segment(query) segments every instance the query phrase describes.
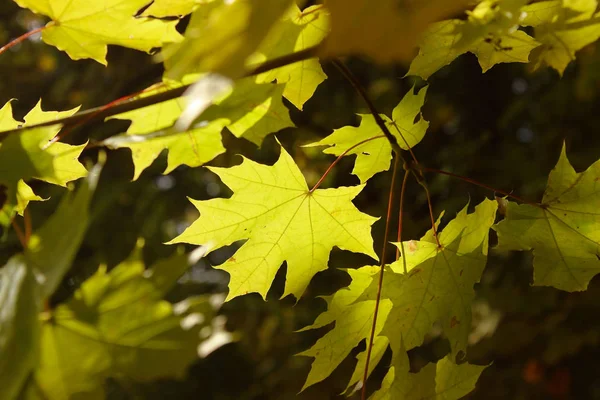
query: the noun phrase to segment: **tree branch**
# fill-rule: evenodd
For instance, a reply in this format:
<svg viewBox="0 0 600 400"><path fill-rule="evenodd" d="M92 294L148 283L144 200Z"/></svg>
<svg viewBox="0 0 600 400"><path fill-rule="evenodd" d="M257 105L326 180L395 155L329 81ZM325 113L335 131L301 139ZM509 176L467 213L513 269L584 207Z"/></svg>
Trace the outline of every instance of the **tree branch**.
<svg viewBox="0 0 600 400"><path fill-rule="evenodd" d="M5 131L0 131L0 142L9 134L17 132L23 132L30 129L61 124L63 124L63 129L83 122L87 123L93 121L102 120L108 117L156 104L177 98L182 96L189 87L194 83L171 89L145 97L132 100L117 104L111 107L102 106L89 109L78 113L68 117L43 122ZM306 49L267 61L246 72L243 77L253 76L278 68L311 58L315 57L318 46L314 46Z"/></svg>

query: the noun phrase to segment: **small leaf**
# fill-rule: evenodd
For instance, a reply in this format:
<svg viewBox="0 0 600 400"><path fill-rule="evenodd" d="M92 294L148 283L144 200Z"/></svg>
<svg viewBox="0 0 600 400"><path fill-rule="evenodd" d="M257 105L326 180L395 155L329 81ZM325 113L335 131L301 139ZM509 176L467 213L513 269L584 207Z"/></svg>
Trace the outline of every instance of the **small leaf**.
<svg viewBox="0 0 600 400"><path fill-rule="evenodd" d="M258 49L258 54L254 55L255 62L263 62L314 46L321 42L328 32L329 24L329 14L323 6L311 6L301 11L294 4L272 30ZM304 104L314 93L318 85L326 79L325 75L317 58L311 58L269 71L257 76L256 83L267 83L275 81L280 84L285 82L285 88L282 95L298 108L302 110Z"/></svg>
<svg viewBox="0 0 600 400"><path fill-rule="evenodd" d="M148 52L153 48L160 47L165 43L181 41L181 35L174 29L178 21L165 21L134 16L139 9L148 4L148 0L96 0L92 1L84 0L74 0L70 1L58 0L15 0L18 5L49 17L53 20L42 30L42 40L64 51L74 60L91 58L106 66L107 45L118 45Z"/></svg>
<svg viewBox="0 0 600 400"><path fill-rule="evenodd" d="M212 250L231 244L239 240L247 240L231 258L217 268L227 271L231 275L228 299L256 291L264 298L281 264L287 261L287 277L284 295L293 294L297 299L301 296L311 279L317 272L326 269L330 251L335 246L345 250L363 253L375 258L377 257L373 250L370 228L376 219L358 211L351 201L362 190L363 186L321 189L310 192L303 176L290 155L282 148L279 160L272 166L259 164L245 158L241 165L229 168L211 168L234 193L230 199L213 199L205 201L192 201L201 215L185 232L169 243L180 243L205 244Z"/></svg>
<svg viewBox="0 0 600 400"><path fill-rule="evenodd" d="M78 159L85 145L74 146L58 142L47 146L49 141L60 131L60 125L46 127L36 128L26 131L9 134L0 145L0 184L4 184L7 188L7 203L13 207L19 204L24 204L27 198L35 198L20 182L34 178L64 187L69 182L85 176L87 172ZM78 108L62 112L46 112L41 110L41 101L25 116L25 126L69 116L75 113ZM11 106L9 101L0 111L0 129L7 129L15 128L21 124L13 119Z"/></svg>
<svg viewBox="0 0 600 400"><path fill-rule="evenodd" d="M422 118L421 109L425 101L427 87L420 89L415 95L413 87L393 110L391 119L384 115L380 115L386 123L390 131L396 138L400 147L406 150L415 146L421 141L430 123ZM359 114L361 121L359 127L348 126L337 129L332 134L318 142L312 143L305 147L309 147L327 145L331 147L324 149L324 153L339 156L353 146L363 141L383 134L374 117L370 114ZM388 170L390 166L392 147L384 136L362 144L347 152L346 156L356 154L357 158L352 173L358 176L361 182L364 183L378 172ZM414 122L418 116L418 122Z"/></svg>
<svg viewBox="0 0 600 400"><path fill-rule="evenodd" d="M504 219L492 228L498 233L499 248L509 250L533 250L534 285L555 287L562 290L571 291L586 290L589 282L600 270L600 231L597 227L600 222L600 194L600 161L595 162L585 172L577 173L569 163L564 145L558 163L550 173L546 190L542 200L542 206L524 205L509 202Z"/></svg>
<svg viewBox="0 0 600 400"><path fill-rule="evenodd" d="M544 1L531 4L522 8L527 17L521 23L525 26L533 26L536 40L543 44L532 53L532 62L535 68L548 65L558 71L561 76L568 64L575 59L575 52L596 41L600 36L600 23L598 19L599 13L594 14L597 7L597 0L584 0L582 1Z"/></svg>

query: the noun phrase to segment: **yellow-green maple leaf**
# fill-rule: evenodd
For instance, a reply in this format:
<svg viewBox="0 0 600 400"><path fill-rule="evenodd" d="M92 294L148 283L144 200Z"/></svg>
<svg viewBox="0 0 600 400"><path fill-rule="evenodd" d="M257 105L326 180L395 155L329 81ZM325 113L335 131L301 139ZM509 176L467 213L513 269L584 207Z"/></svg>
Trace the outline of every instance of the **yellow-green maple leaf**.
<svg viewBox="0 0 600 400"><path fill-rule="evenodd" d="M524 205L508 202L505 218L494 227L498 234L499 247L503 249L533 251L534 285L549 286L568 291L580 291L586 289L591 278L600 272L600 202L600 161L596 161L585 172L577 173L570 164L564 146L558 162L550 173L547 187L540 206Z"/></svg>
<svg viewBox="0 0 600 400"><path fill-rule="evenodd" d="M374 7L373 0L327 0L323 3L329 9L331 16L331 31L320 50L320 55L326 58L352 54L359 55L364 55L378 62L385 63L410 60L413 55L413 49L420 35L431 22L442 19L463 8L467 4L467 0L424 0L420 1L402 0L381 0Z"/></svg>
<svg viewBox="0 0 600 400"><path fill-rule="evenodd" d="M255 57L255 61L262 62L293 53L316 45L322 41L329 29L329 15L327 11L322 5L309 7L301 11L294 4L281 20L277 23L261 45ZM304 104L314 93L318 85L326 79L325 75L317 58L312 58L288 65L262 74L257 77L256 81L260 83L275 81L286 84L282 95L298 108L302 110Z"/></svg>
<svg viewBox="0 0 600 400"><path fill-rule="evenodd" d="M33 178L61 186L65 186L69 182L85 176L88 172L77 159L86 145L74 146L58 142L48 146L48 142L60 131L60 124L55 126L43 127L10 134L0 143L0 184L7 186L7 205L2 212L10 217L17 211L21 212L30 200L40 200L23 181ZM25 126L69 116L75 113L78 108L62 112L50 112L42 111L40 102L24 117L24 124L13 119L11 105L9 101L0 111L0 130L13 129L21 125Z"/></svg>
<svg viewBox="0 0 600 400"><path fill-rule="evenodd" d="M514 62L528 63L530 52L541 44L524 32L517 30L520 22L526 15L521 13L521 7L527 2L523 0L511 0L495 1L487 0L479 3L472 12L468 12L468 20L448 20L434 23L429 26L420 40L420 47L419 52L412 62L407 75L416 75L426 79L445 65L449 64L457 57L467 52L471 52L476 55L484 73L497 63Z"/></svg>
<svg viewBox="0 0 600 400"><path fill-rule="evenodd" d="M313 276L318 272L327 268L329 254L334 246L346 250L363 253L375 258L370 230L375 218L359 212L351 201L365 186L346 187L309 191L305 179L289 154L282 147L279 159L273 166L262 165L245 158L241 165L228 168L211 168L234 193L230 199L213 199L205 201L192 201L200 212L200 217L182 234L169 243L183 242L197 244L206 244L212 249L220 248L239 240L247 240L231 258L216 268L226 270L230 275L228 299L248 293L258 292L264 299L281 264L287 261L287 276L284 295L293 294L297 299L301 296Z"/></svg>
<svg viewBox="0 0 600 400"><path fill-rule="evenodd" d="M465 351L471 326L471 302L474 296L473 286L479 279L487 259L488 232L495 219L496 203L490 200L486 200L477 206L474 213L468 214L465 207L446 227L439 235L442 248L438 247L431 230L419 241L404 242L407 270L405 274L402 259L386 267L381 299L382 311L378 317L378 334L373 361L379 361L389 342L394 353L404 345L409 350L421 344L435 322L440 322L450 342L453 356ZM335 321L336 325L309 350L301 354L315 357L305 387L325 379L361 340L367 338L370 332L366 327L362 332L357 326L371 326L378 281L373 279L378 270L373 267L364 267L356 271L349 271L352 281L347 290L341 290L328 300L328 310L317 318L314 324L304 329L318 328ZM356 383L364 371L364 364L357 365L349 385ZM353 334L349 334L346 325L353 326ZM364 361L365 354L361 353L358 358ZM344 344L340 349L337 345L338 341ZM369 373L376 367L372 364ZM327 343L336 345L327 347Z"/></svg>
<svg viewBox="0 0 600 400"><path fill-rule="evenodd" d="M346 288L339 290L333 296L324 297L328 304L328 310L318 316L313 324L302 329L303 330L320 328L335 321L335 327L318 340L313 347L297 355L314 357L310 371L302 390L328 377L333 371L348 355L355 346L361 341L369 338L372 325L372 317L375 306L375 300L361 302L357 305L355 302L369 286L373 278L379 271L379 266L366 266L355 270L347 270L352 279L351 284ZM380 332L391 308L391 301L383 300L379 306L379 315L376 330L376 335ZM386 340L378 340L375 344L370 371L377 364L388 344ZM348 385L353 383L353 377Z"/></svg>
<svg viewBox="0 0 600 400"><path fill-rule="evenodd" d="M269 83L257 84L251 77L236 81L234 87L219 99L201 115L198 119L210 121L219 118L224 118L229 121L226 126L236 137L242 137L260 146L265 137L270 134L294 125L289 116L289 111L282 102L282 94L286 85Z"/></svg>
<svg viewBox="0 0 600 400"><path fill-rule="evenodd" d="M180 43L166 47L163 52L167 69L166 76L172 79L180 79L189 73L208 72L215 72L232 77L240 77L244 72L248 57L254 53L269 32L271 28L291 5L291 0L240 0L236 1L217 0L201 4L193 13L185 34L185 40Z"/></svg>
<svg viewBox="0 0 600 400"><path fill-rule="evenodd" d="M394 357L393 363L386 375L379 390L377 390L368 400L421 400L426 399L445 400L458 399L462 398L473 390L478 379L486 366L481 366L464 363L460 365L455 364L447 357L440 360L436 363L429 363L417 373L409 372L410 367L409 360L403 346Z"/></svg>
<svg viewBox="0 0 600 400"><path fill-rule="evenodd" d="M544 1L531 4L522 9L527 15L522 24L526 26L533 26L536 40L543 44L532 53L532 62L536 68L546 64L557 70L561 76L569 63L575 59L575 53L587 45L596 41L600 36L600 23L599 19L600 13L595 13L597 6L597 0L569 1Z"/></svg>
<svg viewBox="0 0 600 400"><path fill-rule="evenodd" d="M68 301L52 310L52 315L43 315L39 363L34 373L36 384L47 399L56 400L71 398L104 398L105 379L109 377L122 380L143 381L169 377L182 378L189 364L198 358L199 330L210 322L213 312L207 297L190 298L174 306L162 298L185 270L198 259L184 254L177 254L167 259L161 260L147 270L141 260L139 252L135 252L132 256L108 272L105 267L100 267L96 273L86 280Z"/></svg>
<svg viewBox="0 0 600 400"><path fill-rule="evenodd" d="M380 115L386 123L390 131L396 138L401 148L406 150L413 147L421 141L430 123L421 116L421 108L424 104L427 86L414 93L414 88L410 90L393 110L391 119L381 113ZM361 182L365 182L377 173L389 169L392 156L392 147L384 136L362 144L347 152L346 155L357 155L356 161L352 173L358 176ZM330 145L323 153L339 156L353 146L363 141L383 134L372 114L359 114L362 120L358 127L348 126L337 129L330 135L318 142L312 143L306 147ZM415 124L415 118L419 117Z"/></svg>
<svg viewBox="0 0 600 400"><path fill-rule="evenodd" d="M142 7L148 4L147 0L14 0L22 7L28 8L37 13L45 15L53 20L42 31L42 41L65 51L73 60L90 58L106 65L107 44L118 45L148 52L153 48L160 47L165 43L176 42L182 39L175 27L178 21L165 21L134 16Z"/></svg>
<svg viewBox="0 0 600 400"><path fill-rule="evenodd" d="M163 173L168 174L177 167L184 164L193 167L203 165L226 151L222 144L221 130L229 121L220 117L200 126L183 131L170 129L186 107L186 98L177 98L118 115L112 118L128 119L132 122L126 133L112 137L103 142L110 148L127 148L131 149L134 166L134 181L138 178L143 171L150 166L163 150L168 150L167 167ZM182 83L166 79L161 83L151 86L142 95L154 94L161 90L166 90L181 86ZM185 78L183 83L192 82L196 77L190 76Z"/></svg>

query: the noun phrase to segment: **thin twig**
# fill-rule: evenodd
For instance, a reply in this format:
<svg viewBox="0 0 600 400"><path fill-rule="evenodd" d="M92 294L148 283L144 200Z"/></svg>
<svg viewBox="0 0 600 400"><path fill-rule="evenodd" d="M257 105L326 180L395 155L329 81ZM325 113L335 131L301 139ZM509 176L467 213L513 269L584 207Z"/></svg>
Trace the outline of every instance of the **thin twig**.
<svg viewBox="0 0 600 400"><path fill-rule="evenodd" d="M0 54L4 53L5 51L18 44L22 42L32 36L43 31L46 27L47 26L44 26L37 28L30 31L18 37L0 48Z"/></svg>
<svg viewBox="0 0 600 400"><path fill-rule="evenodd" d="M508 197L512 198L525 204L537 207L541 207L541 205L537 203L531 202L518 196L502 190L490 186L482 183L473 179L466 177L450 172L433 168L425 168L422 170L448 176L453 177L488 190L502 194Z"/></svg>
<svg viewBox="0 0 600 400"><path fill-rule="evenodd" d="M182 96L193 83L152 95L121 103L109 108L102 106L89 109L75 114L71 116L29 125L10 130L0 131L0 142L9 134L16 132L22 132L29 129L60 124L64 125L63 129L78 123L83 120L87 123L91 121L104 119L111 116L138 109L177 98ZM243 75L243 77L253 76L278 68L314 57L319 46L314 46L306 49L267 61L252 69Z"/></svg>
<svg viewBox="0 0 600 400"><path fill-rule="evenodd" d="M22 246L25 251L27 248L27 242L23 233L23 232L17 223L14 217L11 221L11 224L18 238L18 239Z"/></svg>
<svg viewBox="0 0 600 400"><path fill-rule="evenodd" d="M404 199L405 191L409 173L406 169L402 184L400 197L399 212L398 229L397 240L400 246L402 251L401 250L403 261L404 273L407 274L406 255L402 239L403 221ZM398 260L400 256L400 248L397 247L396 252L396 260Z"/></svg>
<svg viewBox="0 0 600 400"><path fill-rule="evenodd" d="M347 149L336 158L321 177L317 183L313 187L309 192L311 193L315 191L322 183L326 177L337 163L348 153L355 148L363 144L376 139L386 137L383 135L378 135L361 141Z"/></svg>
<svg viewBox="0 0 600 400"><path fill-rule="evenodd" d="M367 348L367 354L365 362L365 368L363 376L363 385L361 393L361 399L366 400L367 386L367 381L369 370L370 359L376 330L377 319L383 284L383 280L385 265L385 258L387 247L391 214L393 207L393 200L394 188L400 159L399 157L395 157L390 187L387 210L384 235L381 256L379 276L375 307L369 341Z"/></svg>

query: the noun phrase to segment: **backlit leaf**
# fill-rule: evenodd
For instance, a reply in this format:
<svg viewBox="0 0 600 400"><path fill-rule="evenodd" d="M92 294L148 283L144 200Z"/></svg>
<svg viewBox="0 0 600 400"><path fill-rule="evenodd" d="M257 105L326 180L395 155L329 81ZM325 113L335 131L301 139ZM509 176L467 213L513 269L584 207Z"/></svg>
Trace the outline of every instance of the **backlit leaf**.
<svg viewBox="0 0 600 400"><path fill-rule="evenodd" d="M262 165L245 158L241 165L228 168L210 168L234 193L230 199L213 199L205 201L192 201L200 212L200 217L182 234L171 241L206 245L215 250L239 240L247 240L231 258L216 268L226 270L230 275L228 299L256 291L264 298L281 264L287 261L287 277L284 295L293 294L297 299L301 296L314 274L326 268L331 249L335 246L345 250L363 253L375 258L369 229L376 219L358 211L351 200L359 194L364 186L346 187L309 191L305 179L289 154L282 148L279 160L272 166Z"/></svg>
<svg viewBox="0 0 600 400"><path fill-rule="evenodd" d="M526 4L525 0L486 1L479 2L473 11L468 12L468 20L447 20L431 24L421 38L419 53L412 62L407 75L416 75L426 79L442 67L449 64L457 57L467 52L475 54L484 73L497 63L512 62L528 63L530 51L541 44L524 32L517 30L521 21L525 18L526 14L521 13L521 7Z"/></svg>
<svg viewBox="0 0 600 400"><path fill-rule="evenodd" d="M174 79L179 79L189 73L206 72L216 72L231 77L238 77L242 75L245 69L247 59L259 46L272 27L281 17L291 4L291 0L240 0L236 1L217 0L200 5L194 12L185 33L185 40L181 43L167 47L163 52L167 69L167 77Z"/></svg>
<svg viewBox="0 0 600 400"><path fill-rule="evenodd" d="M39 366L35 373L36 383L44 393L45 398L54 400L95 395L99 398L104 398L104 380L109 377L141 382L159 378L181 377L189 364L196 359L200 328L210 321L212 310L207 298L191 298L175 305L161 299L174 280L169 277L175 270L181 274L190 264L187 255L175 254L160 268L155 267L146 272L143 264L135 255L108 272L103 266L79 288L68 302L57 307L42 323L41 348Z"/></svg>
<svg viewBox="0 0 600 400"><path fill-rule="evenodd" d="M428 121L424 120L421 114L421 108L424 104L427 86L414 93L414 88L410 90L393 110L391 119L384 115L380 114L386 123L390 131L396 138L401 148L406 150L415 146L422 140L429 125ZM392 147L384 136L359 145L346 153L346 155L356 154L357 158L352 173L358 176L361 182L365 182L377 173L389 169L392 156ZM324 153L338 156L362 141L378 136L384 135L371 114L359 114L361 121L359 127L348 126L337 129L332 134L318 142L312 143L306 147L327 145L331 146L324 150Z"/></svg>
<svg viewBox="0 0 600 400"><path fill-rule="evenodd" d="M69 182L85 176L87 172L78 159L85 145L75 146L57 142L48 146L48 142L60 131L60 125L44 127L9 134L0 145L0 183L7 187L8 204L23 204L25 197L33 198L20 182L33 178L57 185L64 186ZM5 129L11 129L21 125L34 124L67 116L74 114L78 109L61 112L46 112L41 110L41 102L25 116L25 122L21 123L13 119L10 101L0 111L0 128ZM17 198L19 186L23 197Z"/></svg>
<svg viewBox="0 0 600 400"><path fill-rule="evenodd" d="M145 10L142 15L147 16L159 17L182 16L189 14L202 4L209 2L211 0L154 0L152 4Z"/></svg>
<svg viewBox="0 0 600 400"><path fill-rule="evenodd" d="M165 43L180 41L181 37L175 28L177 21L165 21L134 16L142 7L148 4L148 0L96 0L92 1L84 0L14 0L22 7L28 8L37 13L45 15L53 20L42 31L42 39L47 43L65 51L73 60L88 58L94 59L100 63L106 64L107 44L118 45L148 52L153 48L160 47Z"/></svg>
<svg viewBox="0 0 600 400"><path fill-rule="evenodd" d="M110 148L127 148L131 149L134 166L134 180L138 179L140 175L159 155L165 148L168 152L167 167L163 174L168 174L179 166L184 164L193 167L203 165L225 151L221 139L221 131L228 121L224 119L215 119L198 127L193 127L187 130L181 131L171 128L180 116L186 105L186 100L184 97L170 100L118 115L113 118L128 119L132 122L125 134L112 137L102 142ZM154 94L161 90L167 90L181 86L181 83L166 79L161 83L151 86L141 95ZM191 76L185 79L184 83L193 82L195 77Z"/></svg>
<svg viewBox="0 0 600 400"><path fill-rule="evenodd" d="M587 45L596 41L600 36L600 22L598 18L600 13L595 13L597 6L597 0L578 1L544 1L531 4L522 8L527 16L523 21L522 25L534 27L535 37L542 45L532 53L532 62L535 68L547 65L557 70L561 76L569 63L575 59L575 53Z"/></svg>
<svg viewBox="0 0 600 400"><path fill-rule="evenodd" d="M509 201L504 219L492 228L498 232L499 248L504 249L533 251L534 261L534 285L549 286L568 291L580 291L586 289L591 278L600 271L600 231L596 228L600 221L600 161L595 162L585 172L577 173L570 164L563 147L558 163L550 173L546 190L540 207L526 204L520 205Z"/></svg>
<svg viewBox="0 0 600 400"><path fill-rule="evenodd" d="M323 6L312 6L300 11L295 3L281 20L277 23L261 45L255 58L257 62L262 62L286 55L317 45L326 36L329 26L329 14ZM257 83L266 83L274 81L286 84L283 95L299 109L303 109L303 104L312 96L318 85L326 79L319 62L317 58L311 58L264 73L257 77Z"/></svg>

